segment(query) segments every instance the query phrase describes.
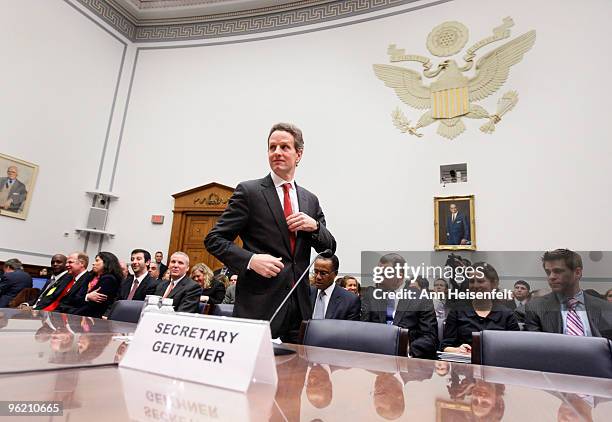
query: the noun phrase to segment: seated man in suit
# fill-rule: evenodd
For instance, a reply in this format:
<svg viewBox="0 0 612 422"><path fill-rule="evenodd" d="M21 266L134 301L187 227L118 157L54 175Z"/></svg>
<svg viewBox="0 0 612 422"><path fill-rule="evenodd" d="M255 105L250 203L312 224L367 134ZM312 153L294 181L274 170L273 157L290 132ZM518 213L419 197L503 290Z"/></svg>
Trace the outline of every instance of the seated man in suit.
<svg viewBox="0 0 612 422"><path fill-rule="evenodd" d="M312 319L330 319L359 320L361 304L358 296L349 292L343 288L337 285L334 281L338 273L339 265L339 260L334 254L330 258L320 257L315 260L314 267L314 286L310 286L310 297L313 309Z"/></svg>
<svg viewBox="0 0 612 422"><path fill-rule="evenodd" d="M74 252L68 256L67 263L68 272L71 276L69 281L60 289L59 285L57 290L61 290L54 301L47 306L41 309L47 311L54 311L58 312L76 314L77 310L84 305L88 287L88 283L92 280L93 274L88 272L87 269L89 263L89 259L88 255L82 252Z"/></svg>
<svg viewBox="0 0 612 422"><path fill-rule="evenodd" d="M158 284L155 294L164 298L169 298L173 299L173 306L176 312L185 312L198 313L198 306L202 289L200 285L186 275L189 268L189 257L183 252L174 252L170 258L168 270L170 273L170 281L164 281Z"/></svg>
<svg viewBox="0 0 612 422"><path fill-rule="evenodd" d="M507 308L514 310L515 315L519 323L523 324L525 321L525 308L527 303L529 299L530 291L530 285L526 281L522 280L518 280L514 285L513 294L513 299L503 303Z"/></svg>
<svg viewBox="0 0 612 422"><path fill-rule="evenodd" d="M32 287L32 279L30 275L22 270L22 262L17 259L10 259L5 262L3 267L4 273L0 282L0 308L7 308L9 304L17 295L23 289Z"/></svg>
<svg viewBox="0 0 612 422"><path fill-rule="evenodd" d="M19 304L19 309L31 309L40 310L52 303L59 295L67 283L72 279L66 268L67 257L62 254L56 254L51 259L51 270L52 274L50 278L43 287L38 297L32 304L24 303Z"/></svg>
<svg viewBox="0 0 612 422"><path fill-rule="evenodd" d="M134 273L123 280L116 300L144 300L147 295L154 295L157 287L158 281L152 278L148 270L151 262L151 256L149 252L143 249L136 249L131 252L131 267Z"/></svg>
<svg viewBox="0 0 612 422"><path fill-rule="evenodd" d="M386 277L379 285L369 289L364 293L361 320L371 322L391 324L404 328L409 329L410 347L410 355L419 358L430 358L435 359L438 346L438 332L436 316L431 299L419 299L420 293L418 289L410 288L408 283L404 282L404 276L396 277L400 274L396 274L392 277ZM381 257L378 267L402 267L407 263L403 257L394 253L390 253ZM411 294L414 298L407 297L410 291L415 292Z"/></svg>
<svg viewBox="0 0 612 422"><path fill-rule="evenodd" d="M605 337L612 340L612 303L584 293L580 286L583 268L582 259L578 253L565 249L558 249L553 251L545 252L542 258L543 266L552 292L544 296L533 299L526 305L526 329L530 331L539 331L581 336Z"/></svg>

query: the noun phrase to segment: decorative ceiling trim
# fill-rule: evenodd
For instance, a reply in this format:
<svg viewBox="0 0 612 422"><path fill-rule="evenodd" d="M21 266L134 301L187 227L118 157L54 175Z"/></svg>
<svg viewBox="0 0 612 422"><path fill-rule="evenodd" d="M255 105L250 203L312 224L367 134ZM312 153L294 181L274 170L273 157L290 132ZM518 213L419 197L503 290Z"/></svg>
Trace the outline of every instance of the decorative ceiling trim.
<svg viewBox="0 0 612 422"><path fill-rule="evenodd" d="M175 18L152 24L146 21L139 21L122 8L117 6L113 0L75 0L99 17L131 41L140 43L176 41L187 41L242 36L306 26L355 16L413 3L419 0L358 0L322 1L312 0L298 1L274 8L258 9L247 11L250 15L236 14L213 15L191 18L189 22L177 23Z"/></svg>

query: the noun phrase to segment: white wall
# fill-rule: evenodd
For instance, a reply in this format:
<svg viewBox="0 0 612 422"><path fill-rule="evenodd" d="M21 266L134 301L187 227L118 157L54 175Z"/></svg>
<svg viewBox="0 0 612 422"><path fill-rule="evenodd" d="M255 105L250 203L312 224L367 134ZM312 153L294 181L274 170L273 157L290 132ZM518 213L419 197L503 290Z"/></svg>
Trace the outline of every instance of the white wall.
<svg viewBox="0 0 612 422"><path fill-rule="evenodd" d="M0 216L0 260L17 257L28 263L49 265L48 257L57 252L67 252L84 248L84 240L74 233L74 228L85 226L90 199L84 192L95 188L119 69L125 45L93 23L64 1L21 0L1 3L0 8L0 50L3 56L0 83L0 152L40 165L27 221Z"/></svg>
<svg viewBox="0 0 612 422"><path fill-rule="evenodd" d="M537 250L565 246L579 250L610 249L612 245L602 224L607 220L612 203L608 192L611 173L607 161L612 149L606 132L608 85L601 82L612 59L605 51L612 32L606 21L612 7L606 0L583 3L548 1L460 1L351 26L276 39L228 45L140 51L117 171L117 185L123 196L112 214L112 229L121 234L107 246L126 255L135 243L163 247L169 239L172 202L170 194L212 181L233 185L241 180L260 177L267 173L265 137L271 124L282 119L295 122L305 130L306 152L297 174L297 182L317 193L327 216L328 225L338 240L342 271L359 272L360 250L430 250L433 245L433 195L476 194L477 237L479 250ZM508 82L497 94L479 103L492 112L499 97L510 88L519 91L520 102L499 125L492 137L477 130L484 121L465 120L468 131L452 142L435 135L435 125L424 129L425 137L420 139L401 134L393 127L388 114L402 102L373 75L372 63L387 63L386 47L393 42L410 53L429 55L424 43L431 28L446 20L458 20L470 27L470 45L490 34L506 15L514 17L513 37L536 28L538 41L522 62L512 68ZM438 183L438 165L467 161L471 182L443 188ZM154 231L148 221L151 213L165 213L168 223ZM159 195L144 195L137 175ZM404 106L403 111L414 120L421 114Z"/></svg>
<svg viewBox="0 0 612 422"><path fill-rule="evenodd" d="M117 103L130 102L121 138L122 109L115 112L111 141L115 142L103 168L104 189L117 165L113 190L122 196L111 208L108 229L119 234L101 246L125 258L133 247L166 250L170 237L173 203L171 194L213 181L233 186L242 180L261 177L268 172L264 140L271 124L281 120L294 121L305 131L305 155L297 173L297 182L319 195L330 228L338 241L342 272L360 273L360 250L431 250L433 246L433 196L475 194L478 250L540 250L566 246L578 250L611 250L612 244L605 228L611 207L610 182L607 99L612 90L603 80L612 62L608 46L612 31L607 22L612 5L606 0L592 0L586 3L553 0L529 1L458 0L441 5L349 26L281 38L224 45L139 50L129 99L124 88ZM58 148L81 157L68 201L72 205L47 216L57 178L41 171L28 222L2 220L0 224L9 227L13 249L52 251L72 248L80 243L64 239L60 233L85 222L88 203L81 194L94 182L122 45L59 0L43 6L60 15L64 26L51 24L39 16L41 31L8 46L10 67L21 88L0 101L16 120L26 118L32 102L41 97L60 105L38 120L55 122L26 128L28 143L10 144L9 153L42 164ZM470 28L469 46L490 34L506 15L514 17L513 37L536 28L538 41L522 62L511 69L509 80L495 95L478 103L493 113L498 97L512 88L521 96L517 107L504 118L493 135L485 135L477 129L484 121L465 120L468 131L452 142L435 134L436 125L423 129L424 139L399 133L391 124L390 113L397 105L414 121L421 113L407 107L372 72L373 63L388 63L387 46L393 42L410 53L431 56L424 45L431 28L446 20L459 20ZM438 182L439 165L467 161L470 183L443 188ZM29 19L32 0L14 7L0 18L8 24ZM16 65L22 60L46 71L25 79ZM150 214L165 214L164 226L151 226ZM62 68L72 69L75 61L89 71L66 75ZM72 97L58 88L58 81L70 82ZM52 144L44 142L56 126L62 129ZM20 109L11 110L24 91L28 99ZM47 237L22 237L24 228ZM121 139L118 161L114 161L114 145ZM45 36L52 28L60 33L52 39ZM73 55L75 42L85 50ZM87 142L87 148L77 148L78 142ZM32 78L42 87L32 89ZM132 77L129 67L123 79Z"/></svg>

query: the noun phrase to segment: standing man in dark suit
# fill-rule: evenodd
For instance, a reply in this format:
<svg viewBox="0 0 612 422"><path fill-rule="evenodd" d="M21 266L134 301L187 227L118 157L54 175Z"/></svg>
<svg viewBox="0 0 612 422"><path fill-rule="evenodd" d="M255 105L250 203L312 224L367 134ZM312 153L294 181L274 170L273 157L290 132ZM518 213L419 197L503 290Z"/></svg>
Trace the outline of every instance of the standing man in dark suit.
<svg viewBox="0 0 612 422"><path fill-rule="evenodd" d="M464 214L459 212L455 203L451 203L449 208L450 212L446 221L446 227L447 245L468 245L470 242L470 227L468 219Z"/></svg>
<svg viewBox="0 0 612 422"><path fill-rule="evenodd" d="M157 264L159 270L159 274L158 279L160 279L161 280L168 269L168 268L163 262L163 254L160 250L155 253L155 261Z"/></svg>
<svg viewBox="0 0 612 422"><path fill-rule="evenodd" d="M3 267L4 273L0 282L0 308L7 308L9 303L13 300L22 289L32 287L32 279L30 275L22 270L22 262L17 259L10 259L5 262Z"/></svg>
<svg viewBox="0 0 612 422"><path fill-rule="evenodd" d="M612 303L584 293L580 286L583 268L582 259L578 253L565 249L558 249L553 251L545 252L542 258L543 266L552 292L539 298L532 299L526 306L526 330L531 331L539 331L581 336L605 337L612 340Z"/></svg>
<svg viewBox="0 0 612 422"><path fill-rule="evenodd" d="M313 309L312 319L327 319L360 320L360 314L361 302L358 295L351 293L338 285L334 281L338 274L339 262L338 258L334 254L330 258L324 257L320 257L315 260L314 267L314 286L310 287L311 291L310 296Z"/></svg>
<svg viewBox="0 0 612 422"><path fill-rule="evenodd" d="M7 178L0 178L0 209L4 209L11 212L20 212L21 208L27 197L27 190L25 185L17 179L18 174L18 170L16 166L10 166L7 170Z"/></svg>
<svg viewBox="0 0 612 422"><path fill-rule="evenodd" d="M400 327L409 329L410 347L410 356L418 358L426 358L435 359L438 346L438 334L437 321L432 299L419 298L421 291L415 288L409 288L409 282L404 281L405 276L396 273L391 277L385 277L381 283L373 288L367 290L362 300L362 309L361 320L371 322L396 325ZM402 267L407 263L403 257L395 253L390 253L380 258L378 267ZM408 296L412 291L412 299Z"/></svg>
<svg viewBox="0 0 612 422"><path fill-rule="evenodd" d="M171 255L169 263L170 281L166 281L159 283L156 289L155 294L164 298L169 298L173 299L173 306L176 312L183 312L198 313L198 306L202 289L200 285L186 275L189 268L189 257L183 252L178 251Z"/></svg>
<svg viewBox="0 0 612 422"><path fill-rule="evenodd" d="M129 275L122 283L116 300L144 300L147 295L154 295L157 287L158 281L153 279L150 275L148 269L151 262L151 256L149 252L143 249L136 249L131 252L131 267L134 273L133 275Z"/></svg>
<svg viewBox="0 0 612 422"><path fill-rule="evenodd" d="M316 196L294 182L295 170L303 155L304 143L301 130L292 124L278 123L271 128L268 138L268 159L272 172L264 178L239 183L226 209L206 238L205 245L208 251L238 275L234 316L255 319L269 319L291 288L308 266L312 247L319 252L330 249L335 253L336 241L325 226L325 218ZM302 283L294 292L271 324L272 337L292 342L297 341L301 320L308 320L312 314L308 283ZM233 242L238 235L243 241L242 249Z"/></svg>

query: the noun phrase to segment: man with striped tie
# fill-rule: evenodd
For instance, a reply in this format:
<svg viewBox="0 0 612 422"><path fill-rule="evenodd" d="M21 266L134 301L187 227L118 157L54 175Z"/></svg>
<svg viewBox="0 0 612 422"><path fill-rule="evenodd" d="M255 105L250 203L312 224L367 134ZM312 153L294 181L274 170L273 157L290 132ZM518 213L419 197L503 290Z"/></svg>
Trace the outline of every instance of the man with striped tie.
<svg viewBox="0 0 612 422"><path fill-rule="evenodd" d="M591 295L585 294L580 286L583 270L583 264L580 255L568 249L557 249L545 253L542 258L543 266L552 292L540 298L534 299L526 305L526 330L531 331L539 331L580 336L588 336L612 338L612 304Z"/></svg>

